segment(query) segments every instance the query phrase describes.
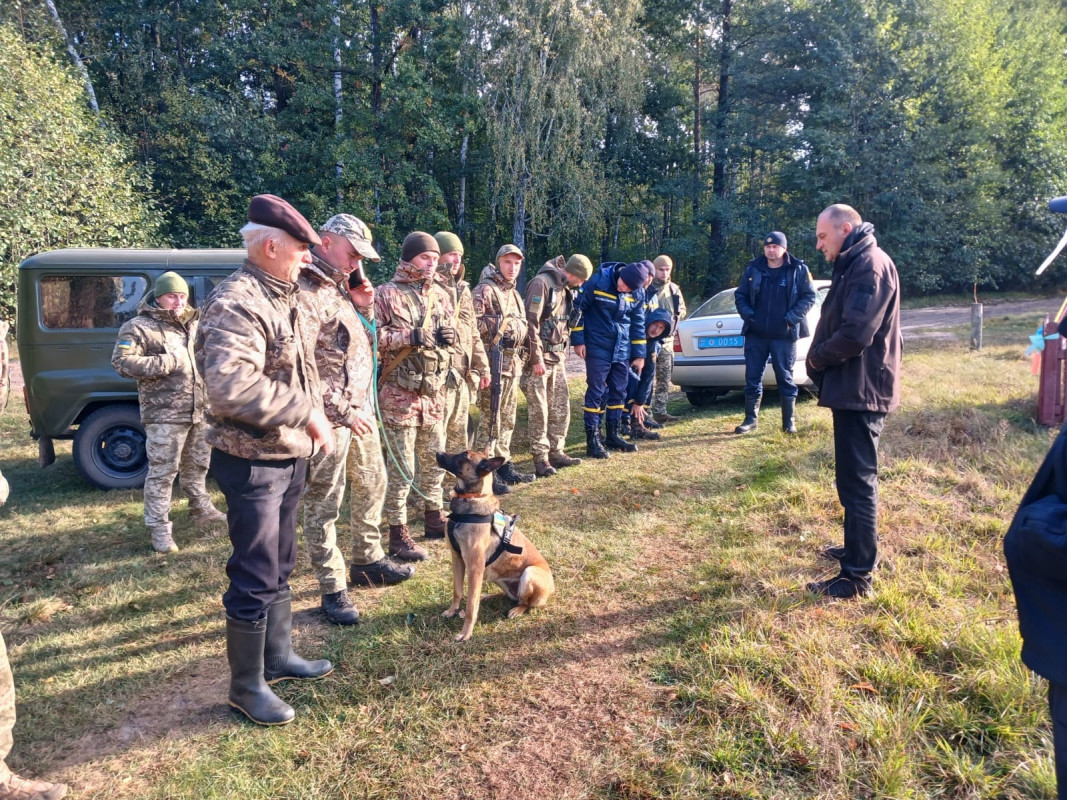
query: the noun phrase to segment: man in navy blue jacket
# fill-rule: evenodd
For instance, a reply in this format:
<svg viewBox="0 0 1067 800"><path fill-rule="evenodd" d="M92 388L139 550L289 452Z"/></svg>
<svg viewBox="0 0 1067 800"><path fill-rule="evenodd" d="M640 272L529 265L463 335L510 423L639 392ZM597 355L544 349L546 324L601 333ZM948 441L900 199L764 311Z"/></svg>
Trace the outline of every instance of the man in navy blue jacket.
<svg viewBox="0 0 1067 800"><path fill-rule="evenodd" d="M769 355L774 372L782 405L782 426L785 433L795 434L795 406L798 389L793 380L792 373L796 358L796 341L810 334L805 317L817 298L806 263L788 253L786 234L774 230L764 238L764 255L754 259L747 265L735 294L735 305L743 320L744 350L746 365L745 420L735 428L735 433L746 433L756 429L761 401L763 376Z"/></svg>
<svg viewBox="0 0 1067 800"><path fill-rule="evenodd" d="M610 262L602 266L580 291L573 315L571 340L575 353L586 362L587 390L583 407L588 456L594 458L608 458L605 447L625 452L633 452L638 448L619 436L619 425L625 409L627 383L630 365L639 374L644 365L646 352L644 308L645 300L643 287L652 271L641 262L628 264ZM600 440L600 418L606 413L606 433L604 441Z"/></svg>

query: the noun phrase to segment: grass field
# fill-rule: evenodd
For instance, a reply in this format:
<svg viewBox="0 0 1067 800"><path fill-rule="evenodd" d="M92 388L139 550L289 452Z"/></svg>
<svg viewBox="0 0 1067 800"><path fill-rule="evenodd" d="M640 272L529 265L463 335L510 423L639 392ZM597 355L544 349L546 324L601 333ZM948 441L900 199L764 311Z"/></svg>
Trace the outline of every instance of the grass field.
<svg viewBox="0 0 1067 800"><path fill-rule="evenodd" d="M293 578L297 646L306 656L332 658L338 670L323 682L279 687L298 719L285 729L258 729L233 717L225 705L227 678L220 599L229 549L225 538L196 538L183 500L174 514L178 555L155 555L143 527L140 493L91 491L76 474L66 444L53 467L40 471L19 397L0 420L0 466L12 484L12 500L0 513L0 616L16 677L19 716L10 763L19 772L69 781L79 798L613 798L1054 798L1045 686L1020 664L1013 602L999 545L1007 522L1055 432L1034 425L1036 381L1021 355L1036 321L1028 317L987 318L983 351L967 351L968 329L906 342L904 406L888 420L882 440L882 562L873 597L857 602L823 602L804 592L806 582L832 573L817 551L840 540L841 516L833 484L830 414L810 400L798 404L799 437L778 433L777 396L770 395L758 434L732 436L743 410L738 395L698 412L677 400L671 410L688 412L662 442L563 472L511 494L504 503L553 566L558 592L544 611L507 621L507 602L491 592L470 643L452 642L460 622L439 617L450 596L447 544L432 542L432 558L403 586L353 593L365 621L355 630L327 626L317 614L318 594L303 553ZM573 420L572 452L580 453L580 419Z"/></svg>

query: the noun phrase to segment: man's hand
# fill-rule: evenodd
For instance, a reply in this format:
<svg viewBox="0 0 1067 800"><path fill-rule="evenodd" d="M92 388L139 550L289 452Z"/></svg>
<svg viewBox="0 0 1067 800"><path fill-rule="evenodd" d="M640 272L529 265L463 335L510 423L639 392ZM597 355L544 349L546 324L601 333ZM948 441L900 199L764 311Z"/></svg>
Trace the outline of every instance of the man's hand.
<svg viewBox="0 0 1067 800"><path fill-rule="evenodd" d="M631 415L639 424L643 425L647 415L644 407L636 403L634 403L631 408Z"/></svg>
<svg viewBox="0 0 1067 800"><path fill-rule="evenodd" d="M455 329L447 326L442 326L437 328L435 335L435 339L438 344L443 347L450 347L455 344L457 337L457 333Z"/></svg>
<svg viewBox="0 0 1067 800"><path fill-rule="evenodd" d="M488 389L491 383L491 376L489 373L481 375L479 382L479 389L482 390Z"/></svg>
<svg viewBox="0 0 1067 800"><path fill-rule="evenodd" d="M501 346L506 349L511 349L515 348L517 344L517 340L514 334L509 332L502 335L500 342Z"/></svg>
<svg viewBox="0 0 1067 800"><path fill-rule="evenodd" d="M574 345L573 349L576 356L584 360L586 357L586 345Z"/></svg>
<svg viewBox="0 0 1067 800"><path fill-rule="evenodd" d="M538 361L534 363L532 367L532 371L535 376L544 376L546 373L546 368L543 362Z"/></svg>
<svg viewBox="0 0 1067 800"><path fill-rule="evenodd" d="M316 408L312 413L308 421L306 431L311 438L314 446L318 446L324 454L328 455L333 452L335 444L332 427L321 408Z"/></svg>
<svg viewBox="0 0 1067 800"><path fill-rule="evenodd" d="M631 364L635 372L639 374L642 370L644 366L645 362L645 358L635 358Z"/></svg>
<svg viewBox="0 0 1067 800"><path fill-rule="evenodd" d="M434 343L434 336L433 332L423 328L416 328L411 331L410 338L410 345L417 347L433 347Z"/></svg>
<svg viewBox="0 0 1067 800"><path fill-rule="evenodd" d="M370 433L374 430L376 423L375 419L359 413L353 422L350 428L355 435L360 436L366 435Z"/></svg>
<svg viewBox="0 0 1067 800"><path fill-rule="evenodd" d="M373 286L367 278L360 285L354 288L349 287L349 294L356 306L363 307L373 306L375 294Z"/></svg>

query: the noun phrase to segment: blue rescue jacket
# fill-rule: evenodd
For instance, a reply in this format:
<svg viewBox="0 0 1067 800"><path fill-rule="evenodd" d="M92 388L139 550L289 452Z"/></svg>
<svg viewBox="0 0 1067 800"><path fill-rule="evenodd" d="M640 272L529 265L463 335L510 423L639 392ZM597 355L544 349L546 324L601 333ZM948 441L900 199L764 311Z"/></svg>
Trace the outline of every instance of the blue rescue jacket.
<svg viewBox="0 0 1067 800"><path fill-rule="evenodd" d="M613 362L627 362L646 356L645 321L645 293L643 288L630 292L618 292L617 287L619 273L625 264L621 262L610 262L601 266L591 279L585 282L580 291L572 315L571 346L585 345L588 357L600 358Z"/></svg>

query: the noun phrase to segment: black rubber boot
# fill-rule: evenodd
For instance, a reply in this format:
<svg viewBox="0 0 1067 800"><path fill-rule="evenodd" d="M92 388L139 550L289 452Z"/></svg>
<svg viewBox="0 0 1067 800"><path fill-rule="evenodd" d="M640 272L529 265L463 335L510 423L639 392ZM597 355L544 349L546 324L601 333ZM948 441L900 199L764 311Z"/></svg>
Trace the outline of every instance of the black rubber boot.
<svg viewBox="0 0 1067 800"><path fill-rule="evenodd" d="M607 435L604 440L604 444L608 449L617 450L623 452L634 452L638 449L637 446L622 439L619 434L619 421L606 421Z"/></svg>
<svg viewBox="0 0 1067 800"><path fill-rule="evenodd" d="M631 418L629 414L624 414L619 424L619 436L626 436L631 434Z"/></svg>
<svg viewBox="0 0 1067 800"><path fill-rule="evenodd" d="M334 671L330 661L326 660L307 661L293 652L291 645L292 614L291 607L291 590L287 588L279 592L277 598L268 609L266 625L266 637L264 651L264 679L270 685L287 679L312 680L324 677Z"/></svg>
<svg viewBox="0 0 1067 800"><path fill-rule="evenodd" d="M796 397L788 398L782 397L782 430L788 434L797 434L797 429L795 423L795 413Z"/></svg>
<svg viewBox="0 0 1067 800"><path fill-rule="evenodd" d="M761 396L753 397L746 394L745 403L745 418L743 422L735 428L735 433L742 434L756 430L758 426L758 417L761 401Z"/></svg>
<svg viewBox="0 0 1067 800"><path fill-rule="evenodd" d="M267 627L266 619L252 622L227 617L226 626L227 654L231 675L229 694L229 703L231 707L243 713L254 723L269 726L288 724L295 718L295 712L291 707L275 695L266 682L264 676L264 658Z"/></svg>
<svg viewBox="0 0 1067 800"><path fill-rule="evenodd" d="M534 474L521 472L515 469L513 463L509 461L497 469L496 473L507 485L515 485L533 482L535 478Z"/></svg>
<svg viewBox="0 0 1067 800"><path fill-rule="evenodd" d="M611 456L604 448L600 438L600 433L599 426L585 426L586 436L587 456L591 458L602 459L606 459Z"/></svg>

